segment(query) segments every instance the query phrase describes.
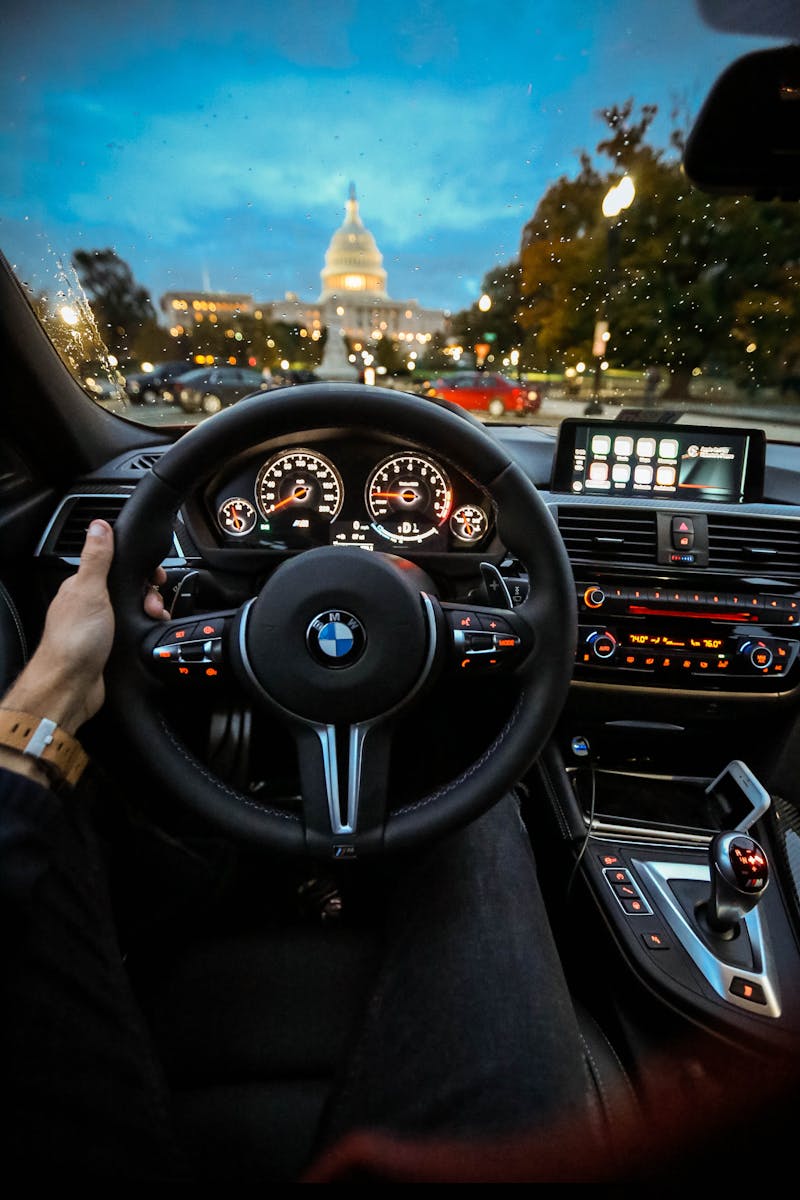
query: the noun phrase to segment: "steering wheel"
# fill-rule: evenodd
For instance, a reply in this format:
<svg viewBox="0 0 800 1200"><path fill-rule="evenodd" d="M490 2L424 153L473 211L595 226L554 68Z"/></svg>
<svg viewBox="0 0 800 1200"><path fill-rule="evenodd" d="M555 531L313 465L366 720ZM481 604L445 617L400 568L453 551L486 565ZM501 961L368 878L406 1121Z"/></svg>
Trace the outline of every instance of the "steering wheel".
<svg viewBox="0 0 800 1200"><path fill-rule="evenodd" d="M402 850L460 826L489 810L530 768L553 729L569 688L576 638L576 601L571 568L554 520L531 482L487 430L466 413L410 394L355 385L315 383L251 397L196 426L162 456L126 503L115 529L116 551L109 584L118 627L107 677L108 699L128 740L177 799L227 834L273 850L338 858ZM334 426L368 434L378 429L444 457L487 491L495 506L499 538L526 568L531 584L527 599L513 610L441 602L427 576L399 556L335 546L313 548L285 560L239 610L199 614L187 622L154 623L141 610L142 587L170 546L175 515L188 494L232 456L271 438ZM302 812L283 811L229 785L184 746L160 711L158 692L166 670L223 674L251 705L282 721L297 743ZM414 705L434 678L456 688L483 672L506 675L518 692L512 712L493 741L468 768L433 792L392 808L388 800L389 760L395 716Z"/></svg>

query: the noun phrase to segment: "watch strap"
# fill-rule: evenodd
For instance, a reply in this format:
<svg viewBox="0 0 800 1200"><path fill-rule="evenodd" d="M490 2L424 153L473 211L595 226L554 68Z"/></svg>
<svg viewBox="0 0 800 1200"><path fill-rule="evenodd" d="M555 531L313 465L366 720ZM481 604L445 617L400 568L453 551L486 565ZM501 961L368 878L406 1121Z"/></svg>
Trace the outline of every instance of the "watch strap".
<svg viewBox="0 0 800 1200"><path fill-rule="evenodd" d="M40 764L51 780L74 787L80 778L89 760L87 755L78 741L50 719L15 710L0 708L0 745L32 758Z"/></svg>

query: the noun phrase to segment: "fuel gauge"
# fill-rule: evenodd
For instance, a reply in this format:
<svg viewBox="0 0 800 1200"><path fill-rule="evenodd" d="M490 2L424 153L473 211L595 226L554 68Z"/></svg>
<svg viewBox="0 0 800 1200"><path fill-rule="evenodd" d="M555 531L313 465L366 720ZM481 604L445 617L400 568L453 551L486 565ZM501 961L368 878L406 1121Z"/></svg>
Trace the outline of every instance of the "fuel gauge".
<svg viewBox="0 0 800 1200"><path fill-rule="evenodd" d="M228 535L239 537L247 535L254 529L257 518L255 506L245 498L234 497L225 501L218 510L218 521L221 528Z"/></svg>
<svg viewBox="0 0 800 1200"><path fill-rule="evenodd" d="M466 543L477 543L483 538L487 531L488 525L488 518L483 509L474 505L462 505L453 514L450 519L450 529L454 536L459 540Z"/></svg>

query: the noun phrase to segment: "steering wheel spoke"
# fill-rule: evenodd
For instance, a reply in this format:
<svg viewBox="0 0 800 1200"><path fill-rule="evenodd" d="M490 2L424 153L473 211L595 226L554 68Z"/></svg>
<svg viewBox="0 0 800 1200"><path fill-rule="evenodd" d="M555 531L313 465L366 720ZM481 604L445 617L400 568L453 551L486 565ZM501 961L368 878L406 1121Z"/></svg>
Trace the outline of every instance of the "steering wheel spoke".
<svg viewBox="0 0 800 1200"><path fill-rule="evenodd" d="M363 848L373 850L381 846L387 815L387 783L393 724L385 719L346 725L298 722L293 727L298 756L307 848L310 853L336 858L356 857Z"/></svg>
<svg viewBox="0 0 800 1200"><path fill-rule="evenodd" d="M230 627L236 614L233 610L193 615L189 618L155 623L142 640L141 651L142 657L153 676L161 682L183 686L191 682L207 686L224 681L230 675L224 634Z"/></svg>
<svg viewBox="0 0 800 1200"><path fill-rule="evenodd" d="M450 630L450 663L467 678L483 677L486 672L496 673L514 671L536 646L536 637L532 623L526 613L515 610L497 609L484 606L443 603L441 606Z"/></svg>

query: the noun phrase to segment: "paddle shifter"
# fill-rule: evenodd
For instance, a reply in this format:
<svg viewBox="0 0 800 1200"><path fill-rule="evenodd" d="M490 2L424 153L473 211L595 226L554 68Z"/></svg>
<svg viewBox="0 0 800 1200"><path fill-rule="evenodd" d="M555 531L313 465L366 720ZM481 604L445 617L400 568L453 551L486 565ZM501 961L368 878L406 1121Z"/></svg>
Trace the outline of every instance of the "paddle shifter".
<svg viewBox="0 0 800 1200"><path fill-rule="evenodd" d="M768 885L769 869L764 849L752 838L736 831L718 833L712 840L709 847L709 864L711 879L711 890L705 912L708 923L715 931L725 934L732 931L743 917L756 906Z"/></svg>

